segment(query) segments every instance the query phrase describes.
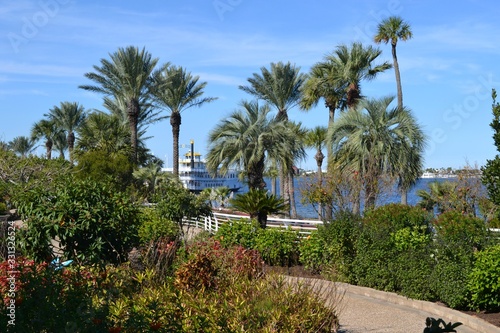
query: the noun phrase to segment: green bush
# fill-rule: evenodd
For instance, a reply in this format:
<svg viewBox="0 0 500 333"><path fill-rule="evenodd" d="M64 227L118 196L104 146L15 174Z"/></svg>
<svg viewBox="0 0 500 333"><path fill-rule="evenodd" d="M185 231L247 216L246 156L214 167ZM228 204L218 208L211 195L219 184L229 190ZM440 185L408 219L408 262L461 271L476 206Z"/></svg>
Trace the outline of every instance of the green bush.
<svg viewBox="0 0 500 333"><path fill-rule="evenodd" d="M436 237L439 242L447 244L451 251L453 251L453 247L457 246L471 252L480 249L488 243L488 231L484 221L479 218L469 215L463 214L458 211L447 211L434 220L434 225L436 232Z"/></svg>
<svg viewBox="0 0 500 333"><path fill-rule="evenodd" d="M318 230L314 230L309 236L301 238L299 245L299 252L300 254L299 259L306 269L310 270L319 274L328 262L327 256L325 252L326 245Z"/></svg>
<svg viewBox="0 0 500 333"><path fill-rule="evenodd" d="M161 216L157 210L153 207L154 208L144 208L140 210L140 225L138 231L139 238L142 245L146 245L151 242L155 242L162 239L174 240L177 236L179 232L178 226L173 222Z"/></svg>
<svg viewBox="0 0 500 333"><path fill-rule="evenodd" d="M224 247L229 247L235 245L240 245L247 249L251 249L255 248L256 240L258 233L260 227L256 220L240 219L241 220L236 220L230 223L225 223L220 226L214 237L219 240Z"/></svg>
<svg viewBox="0 0 500 333"><path fill-rule="evenodd" d="M7 213L7 206L4 202L0 202L0 215Z"/></svg>
<svg viewBox="0 0 500 333"><path fill-rule="evenodd" d="M255 249L259 251L264 261L269 265L290 266L294 265L298 263L299 253L297 244L299 240L299 236L298 232L287 229L265 228L267 229L260 229L257 235Z"/></svg>
<svg viewBox="0 0 500 333"><path fill-rule="evenodd" d="M500 308L500 245L494 245L474 254L476 259L472 271L469 276L468 288L471 294L471 308L477 310L498 311Z"/></svg>
<svg viewBox="0 0 500 333"><path fill-rule="evenodd" d="M353 263L353 272L357 283L366 286L382 290L404 293L410 295L427 295L426 286L426 281L430 272L431 266L426 256L431 242L430 215L425 211L417 207L397 204L391 204L376 208L365 215L360 235L356 245L356 256ZM410 261L397 258L411 258L414 253L419 255ZM416 277L420 277L420 280L412 285L411 280ZM425 290L416 290L417 286Z"/></svg>
<svg viewBox="0 0 500 333"><path fill-rule="evenodd" d="M48 190L44 187L38 187L19 196L16 203L18 211L26 226L17 233L20 239L19 243L27 255L39 262L50 260L54 251L50 240L58 239L65 258L87 263L102 264L109 262L117 263L127 260L127 253L138 244L138 210L126 195L117 191L109 186L91 181L73 179L69 178L53 184L53 189Z"/></svg>

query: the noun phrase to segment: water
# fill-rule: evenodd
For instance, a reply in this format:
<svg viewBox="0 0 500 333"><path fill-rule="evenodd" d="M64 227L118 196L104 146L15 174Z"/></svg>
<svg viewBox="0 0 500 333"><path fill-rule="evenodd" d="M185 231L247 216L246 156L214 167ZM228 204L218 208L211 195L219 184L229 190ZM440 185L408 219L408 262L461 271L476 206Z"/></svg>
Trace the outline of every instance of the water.
<svg viewBox="0 0 500 333"><path fill-rule="evenodd" d="M300 218L307 219L317 219L318 215L314 207L310 204L305 205L301 204L301 189L310 179L303 177L297 177L295 180L295 194L297 213ZM453 181L453 179L439 178L420 178L417 182L415 186L408 191L407 198L409 205L415 205L420 201L420 197L416 194L418 190L428 190L428 183L436 181ZM392 203L401 203L401 196L395 187L390 193L384 193L379 199L376 205L380 205ZM271 190L271 183L270 179L266 179L267 189ZM246 186L238 193L243 193L247 191ZM277 190L279 191L279 182L278 180Z"/></svg>

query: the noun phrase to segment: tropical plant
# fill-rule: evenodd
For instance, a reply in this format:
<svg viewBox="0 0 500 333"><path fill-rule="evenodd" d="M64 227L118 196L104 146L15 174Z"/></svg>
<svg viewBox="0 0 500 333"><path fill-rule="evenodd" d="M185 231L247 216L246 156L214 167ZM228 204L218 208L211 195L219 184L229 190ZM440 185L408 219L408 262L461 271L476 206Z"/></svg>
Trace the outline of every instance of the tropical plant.
<svg viewBox="0 0 500 333"><path fill-rule="evenodd" d="M199 76L194 76L183 68L167 64L153 74L153 80L152 93L159 106L169 112L170 122L172 127L173 145L173 174L178 178L179 158L179 137L181 122L181 112L192 107L200 107L205 104L216 100L216 98L210 97L201 97L208 82L199 82Z"/></svg>
<svg viewBox="0 0 500 333"><path fill-rule="evenodd" d="M60 106L55 106L50 110L48 114L45 114L50 120L54 121L59 128L66 133L69 152L69 158L71 163L73 163L74 156L73 155L73 150L75 143L75 133L77 130L84 122L86 117L86 113L83 107L76 102L61 102Z"/></svg>
<svg viewBox="0 0 500 333"><path fill-rule="evenodd" d="M207 155L207 167L212 174L218 172L225 174L231 166L236 166L245 171L249 189L265 188L264 176L266 157L271 160L286 161L286 156L296 149L297 139L296 132L290 127L290 123L278 121L269 117L270 109L267 105L260 107L258 102L242 101L240 110L236 111L220 122L209 134L209 151Z"/></svg>
<svg viewBox="0 0 500 333"><path fill-rule="evenodd" d="M349 46L340 44L332 54L327 56L325 60L331 62L331 66L337 67L336 71L340 74L337 79L340 85L346 87L345 93L346 105L348 109L354 108L362 98L360 83L363 80L372 80L380 73L393 67L387 62L377 65L372 64L380 55L382 51L371 46L364 47L361 43L353 43Z"/></svg>
<svg viewBox="0 0 500 333"><path fill-rule="evenodd" d="M301 94L300 89L306 78L304 74L299 73L300 68L296 67L289 62L287 63L280 62L271 64L269 69L261 66L261 75L254 73L252 78L247 79L251 86L239 86L240 89L256 97L265 101L276 108L278 112L276 117L281 120L288 120L288 116L287 111L295 106L300 102Z"/></svg>
<svg viewBox="0 0 500 333"><path fill-rule="evenodd" d="M66 136L64 132L65 131L59 131L54 138L53 143L53 148L55 148L59 154L59 158L63 160L65 159L65 151L68 149L68 145Z"/></svg>
<svg viewBox="0 0 500 333"><path fill-rule="evenodd" d="M396 76L397 90L398 107L403 108L403 97L399 67L396 51L396 48L398 40L405 41L412 38L413 36L410 25L398 16L392 16L385 19L377 26L377 33L374 38L374 42L379 43L383 42L386 44L390 42L392 49L393 64Z"/></svg>
<svg viewBox="0 0 500 333"><path fill-rule="evenodd" d="M269 214L283 213L288 208L283 198L279 198L261 189L250 189L249 191L243 194L239 194L229 202L235 209L249 214L250 218L257 219L261 228L266 228L267 224L267 218Z"/></svg>
<svg viewBox="0 0 500 333"><path fill-rule="evenodd" d="M171 174L162 171L161 165L153 163L144 167L134 170L133 176L146 190L146 197L152 200L152 197L160 185L165 182L169 183L173 183L174 181Z"/></svg>
<svg viewBox="0 0 500 333"><path fill-rule="evenodd" d="M46 155L46 159L51 159L52 155L52 150L54 143L55 138L56 138L60 131L57 127L56 122L45 119L43 119L33 124L31 131L31 136L32 140L37 141L41 139L45 139Z"/></svg>
<svg viewBox="0 0 500 333"><path fill-rule="evenodd" d="M130 136L128 126L117 117L116 116L97 111L89 114L78 130L79 139L76 145L78 151L77 155L83 152L97 150L112 154L120 152L129 154L130 150Z"/></svg>
<svg viewBox="0 0 500 333"><path fill-rule="evenodd" d="M462 324L461 322L451 323L452 322L447 323L442 319L441 318L437 319L429 317L427 318L426 319L426 327L423 332L424 333L437 333L454 332L458 332L454 329Z"/></svg>
<svg viewBox="0 0 500 333"><path fill-rule="evenodd" d="M33 153L36 148L36 142L32 139L25 136L18 136L14 138L8 143L8 145L9 149L22 157L26 157L30 154Z"/></svg>
<svg viewBox="0 0 500 333"><path fill-rule="evenodd" d="M279 63L271 63L270 68L262 67L261 74L254 73L252 78L247 79L251 86L239 86L240 89L256 97L265 101L277 109L276 120L288 121L288 110L299 104L301 97L301 88L306 78L305 74L300 73L300 68L290 63L277 62ZM280 166L280 194L286 200L290 202L290 207L292 211L292 217L295 217L296 213L295 201L293 196L294 188L293 176L294 174L293 165L297 157L292 154L286 154L282 157L287 157Z"/></svg>
<svg viewBox="0 0 500 333"><path fill-rule="evenodd" d="M500 293L500 244L488 247L481 251L475 253L475 259L474 266L469 276L468 286L471 293L471 307L475 310L499 311L500 307L500 299L498 296Z"/></svg>
<svg viewBox="0 0 500 333"><path fill-rule="evenodd" d="M315 158L317 165L317 171L318 185L321 185L323 182L322 176L323 176L322 166L324 158L324 155L322 151L323 148L326 143L327 133L327 127L317 126L316 127L308 131L305 138L305 143L307 147L315 148L316 150ZM320 201L319 205L318 214L319 219L322 219L323 215L322 203Z"/></svg>
<svg viewBox="0 0 500 333"><path fill-rule="evenodd" d="M134 162L137 163L138 131L138 121L141 114L141 104L145 102L148 98L148 91L151 80L151 76L158 61L158 58L152 58L151 54L144 49L141 50L137 47L129 46L125 48L119 48L118 51L110 55L111 60L101 59L101 67L93 66L95 72L86 73L85 76L98 85L82 85L78 87L83 89L100 93L109 98L124 102L126 107L128 123L130 130L132 152Z"/></svg>
<svg viewBox="0 0 500 333"><path fill-rule="evenodd" d="M359 173L363 185L365 196L365 209L370 209L374 207L380 189L379 185L384 176L389 176L393 177L398 174L403 167L403 162L416 162L422 159L410 159L408 155L421 155L425 146L425 138L423 132L408 108L388 108L394 97L386 97L381 99L363 100L357 108L341 116L328 134L329 139L333 144L336 155L336 160L341 162L345 168ZM406 166L412 169L420 169L421 165L417 162L416 166ZM414 178L418 177L420 173L413 173Z"/></svg>

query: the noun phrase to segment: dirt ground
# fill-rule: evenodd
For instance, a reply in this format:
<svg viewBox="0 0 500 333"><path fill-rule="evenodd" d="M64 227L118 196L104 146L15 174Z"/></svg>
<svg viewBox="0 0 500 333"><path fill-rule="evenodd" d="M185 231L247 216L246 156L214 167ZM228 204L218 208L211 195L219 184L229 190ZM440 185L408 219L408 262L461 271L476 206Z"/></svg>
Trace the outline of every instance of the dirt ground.
<svg viewBox="0 0 500 333"><path fill-rule="evenodd" d="M263 269L267 272L276 272L282 274L287 274L293 276L313 278L322 278L321 275L314 274L306 270L301 266L288 267L290 268L282 267L266 267ZM473 316L480 318L496 326L500 327L500 312L488 313L484 312L464 311L460 311L467 314Z"/></svg>

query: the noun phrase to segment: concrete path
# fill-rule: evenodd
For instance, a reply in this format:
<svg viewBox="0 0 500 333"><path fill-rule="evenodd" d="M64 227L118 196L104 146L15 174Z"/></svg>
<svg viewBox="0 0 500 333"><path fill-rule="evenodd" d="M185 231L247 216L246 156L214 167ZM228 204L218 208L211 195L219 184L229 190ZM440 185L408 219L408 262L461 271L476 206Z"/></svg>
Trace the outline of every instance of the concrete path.
<svg viewBox="0 0 500 333"><path fill-rule="evenodd" d="M325 300L327 305L335 307L339 315L340 325L339 333L360 333L369 332L392 333L422 333L425 327L425 321L427 317L440 318L447 322L463 322L461 326L457 327L457 333L500 333L500 328L490 324L482 319L464 314L460 312L429 302L414 300L392 293L383 292L363 287L314 279L306 279L286 276L286 280L292 283L309 283L317 293Z"/></svg>

